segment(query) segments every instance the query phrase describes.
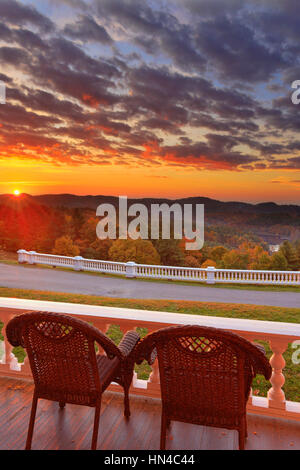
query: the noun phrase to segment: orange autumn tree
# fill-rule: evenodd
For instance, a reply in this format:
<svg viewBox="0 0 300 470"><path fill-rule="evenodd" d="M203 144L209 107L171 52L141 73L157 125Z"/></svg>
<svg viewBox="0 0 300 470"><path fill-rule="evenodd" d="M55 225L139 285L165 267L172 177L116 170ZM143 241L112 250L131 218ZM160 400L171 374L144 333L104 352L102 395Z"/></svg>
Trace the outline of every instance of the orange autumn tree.
<svg viewBox="0 0 300 470"><path fill-rule="evenodd" d="M113 261L117 261L124 262L132 261L141 264L153 264L155 265L160 264L160 258L159 254L150 241L141 239L135 240L129 239L125 240L119 239L113 242L109 250L109 259Z"/></svg>
<svg viewBox="0 0 300 470"><path fill-rule="evenodd" d="M78 256L80 252L79 248L73 241L69 236L62 236L55 241L55 246L53 250L52 251L53 254L55 254L63 256L72 256L70 257Z"/></svg>

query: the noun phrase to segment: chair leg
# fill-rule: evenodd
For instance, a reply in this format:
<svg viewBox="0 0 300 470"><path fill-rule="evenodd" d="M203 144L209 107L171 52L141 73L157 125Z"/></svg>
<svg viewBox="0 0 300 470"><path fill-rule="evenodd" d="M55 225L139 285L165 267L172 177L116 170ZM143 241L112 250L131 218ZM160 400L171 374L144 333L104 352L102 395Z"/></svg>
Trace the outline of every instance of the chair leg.
<svg viewBox="0 0 300 470"><path fill-rule="evenodd" d="M61 401L60 403L59 401L59 405L60 409L63 409L64 408L66 403Z"/></svg>
<svg viewBox="0 0 300 470"><path fill-rule="evenodd" d="M243 424L242 428L239 429L239 450L244 450L245 446L245 428Z"/></svg>
<svg viewBox="0 0 300 470"><path fill-rule="evenodd" d="M164 412L162 412L161 421L161 429L160 446L160 450L165 450L166 444L166 438L167 424L167 420L164 414Z"/></svg>
<svg viewBox="0 0 300 470"><path fill-rule="evenodd" d="M92 442L91 449L96 451L97 447L98 434L100 417L101 405L101 398L97 403L95 409L94 425L93 430Z"/></svg>
<svg viewBox="0 0 300 470"><path fill-rule="evenodd" d="M37 393L34 393L31 410L30 420L29 423L28 432L27 436L26 445L25 449L28 450L32 449L31 448L32 439L34 427L36 413L38 398L36 394Z"/></svg>
<svg viewBox="0 0 300 470"><path fill-rule="evenodd" d="M126 419L129 419L130 415L130 411L129 394L129 390L130 384L124 386L124 415Z"/></svg>

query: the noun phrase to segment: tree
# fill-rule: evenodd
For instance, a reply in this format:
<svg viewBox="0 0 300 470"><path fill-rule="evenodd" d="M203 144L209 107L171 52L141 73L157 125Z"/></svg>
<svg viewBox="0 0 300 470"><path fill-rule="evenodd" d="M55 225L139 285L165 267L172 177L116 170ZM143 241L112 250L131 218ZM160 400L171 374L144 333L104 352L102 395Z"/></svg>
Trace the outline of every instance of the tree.
<svg viewBox="0 0 300 470"><path fill-rule="evenodd" d="M85 222L85 220L84 211L80 208L74 208L73 213L73 220L75 231L75 238L79 238L80 236L80 231Z"/></svg>
<svg viewBox="0 0 300 470"><path fill-rule="evenodd" d="M221 261L224 254L228 252L228 250L223 246L215 246L217 247L213 247L210 251L210 258L213 260L217 263Z"/></svg>
<svg viewBox="0 0 300 470"><path fill-rule="evenodd" d="M162 264L168 266L184 266L184 254L180 246L180 240L174 239L169 240L163 239L159 239L157 240L153 240L153 244L159 255Z"/></svg>
<svg viewBox="0 0 300 470"><path fill-rule="evenodd" d="M258 258L251 266L251 269L258 270L268 270L271 268L272 260L270 256L267 253L263 252Z"/></svg>
<svg viewBox="0 0 300 470"><path fill-rule="evenodd" d="M109 250L112 245L113 242L111 240L107 239L104 240L96 239L90 246L81 250L83 256L87 258L102 260L108 260L109 258Z"/></svg>
<svg viewBox="0 0 300 470"><path fill-rule="evenodd" d="M216 263L215 261L211 259L207 259L203 264L202 262L201 268L214 267L216 267Z"/></svg>
<svg viewBox="0 0 300 470"><path fill-rule="evenodd" d="M133 261L140 264L160 264L160 258L159 254L151 242L152 241L140 239L136 240L129 239L125 240L119 239L113 242L109 250L109 259L113 261L117 261L124 262Z"/></svg>
<svg viewBox="0 0 300 470"><path fill-rule="evenodd" d="M289 241L285 241L281 246L280 248L280 252L284 255L287 261L289 270L296 270L299 268L299 264L298 255L296 249Z"/></svg>
<svg viewBox="0 0 300 470"><path fill-rule="evenodd" d="M284 255L280 252L277 252L273 254L271 258L271 270L279 271L283 271L287 270L288 266L288 263Z"/></svg>
<svg viewBox="0 0 300 470"><path fill-rule="evenodd" d="M99 221L97 218L93 217L89 217L83 224L80 230L80 238L88 245L92 243L97 239L96 228Z"/></svg>
<svg viewBox="0 0 300 470"><path fill-rule="evenodd" d="M269 270L271 266L271 258L269 254L264 250L262 246L258 245L258 246L251 247L248 249L249 261L248 269L253 270ZM244 252L247 253L247 251Z"/></svg>
<svg viewBox="0 0 300 470"><path fill-rule="evenodd" d="M192 255L187 255L186 257L185 255L185 260L184 265L188 267L192 267L199 268L200 266L200 264L199 259L198 259Z"/></svg>
<svg viewBox="0 0 300 470"><path fill-rule="evenodd" d="M64 224L63 231L64 235L68 236L72 239L74 239L76 231L74 221L72 216L68 214L65 214L64 217Z"/></svg>
<svg viewBox="0 0 300 470"><path fill-rule="evenodd" d="M298 261L298 267L300 267L300 239L298 239L295 243L295 248L297 253Z"/></svg>
<svg viewBox="0 0 300 470"><path fill-rule="evenodd" d="M225 253L222 259L222 266L227 269L247 269L249 261L249 254L247 253L243 253L238 250L232 250L226 253Z"/></svg>
<svg viewBox="0 0 300 470"><path fill-rule="evenodd" d="M78 246L73 243L72 239L68 236L62 236L55 241L55 246L53 250L52 249L53 254L55 254L63 256L70 256L74 257L79 255L80 251Z"/></svg>

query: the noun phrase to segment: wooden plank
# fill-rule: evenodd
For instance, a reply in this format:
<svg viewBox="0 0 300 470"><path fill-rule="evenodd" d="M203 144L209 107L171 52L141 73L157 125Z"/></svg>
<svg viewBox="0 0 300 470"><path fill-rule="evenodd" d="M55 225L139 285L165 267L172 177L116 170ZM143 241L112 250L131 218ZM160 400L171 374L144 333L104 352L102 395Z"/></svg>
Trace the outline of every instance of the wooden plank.
<svg viewBox="0 0 300 470"><path fill-rule="evenodd" d="M137 449L154 450L159 449L161 404L159 400L148 398L131 396L131 417L128 423L123 417L123 396L119 393L106 392L103 396L99 433L98 448L106 450L130 450ZM65 410L60 410L57 403L39 399L32 449L90 449L94 412L93 408L66 404ZM18 380L10 378L0 377L0 449L23 449L25 444L33 390L33 384L28 381ZM276 418L272 418L254 415L248 415L248 429L249 437L246 442L246 449L300 449L300 423ZM172 423L167 438L167 449L237 449L237 433L233 431L192 425L184 423Z"/></svg>

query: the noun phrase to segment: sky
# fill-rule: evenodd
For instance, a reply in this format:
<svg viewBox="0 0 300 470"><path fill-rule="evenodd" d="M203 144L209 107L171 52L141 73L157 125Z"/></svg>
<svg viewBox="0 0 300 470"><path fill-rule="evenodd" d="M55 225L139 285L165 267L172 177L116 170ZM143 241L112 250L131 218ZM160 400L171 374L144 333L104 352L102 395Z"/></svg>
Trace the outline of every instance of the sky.
<svg viewBox="0 0 300 470"><path fill-rule="evenodd" d="M38 0L34 1L0 0L0 80L6 85L6 104L0 104L0 193L12 193L15 189L32 194L60 193L122 195L130 197L171 197L205 196L216 199L255 202L269 201L300 204L300 106L292 103L292 83L300 78L300 20L298 0Z"/></svg>

